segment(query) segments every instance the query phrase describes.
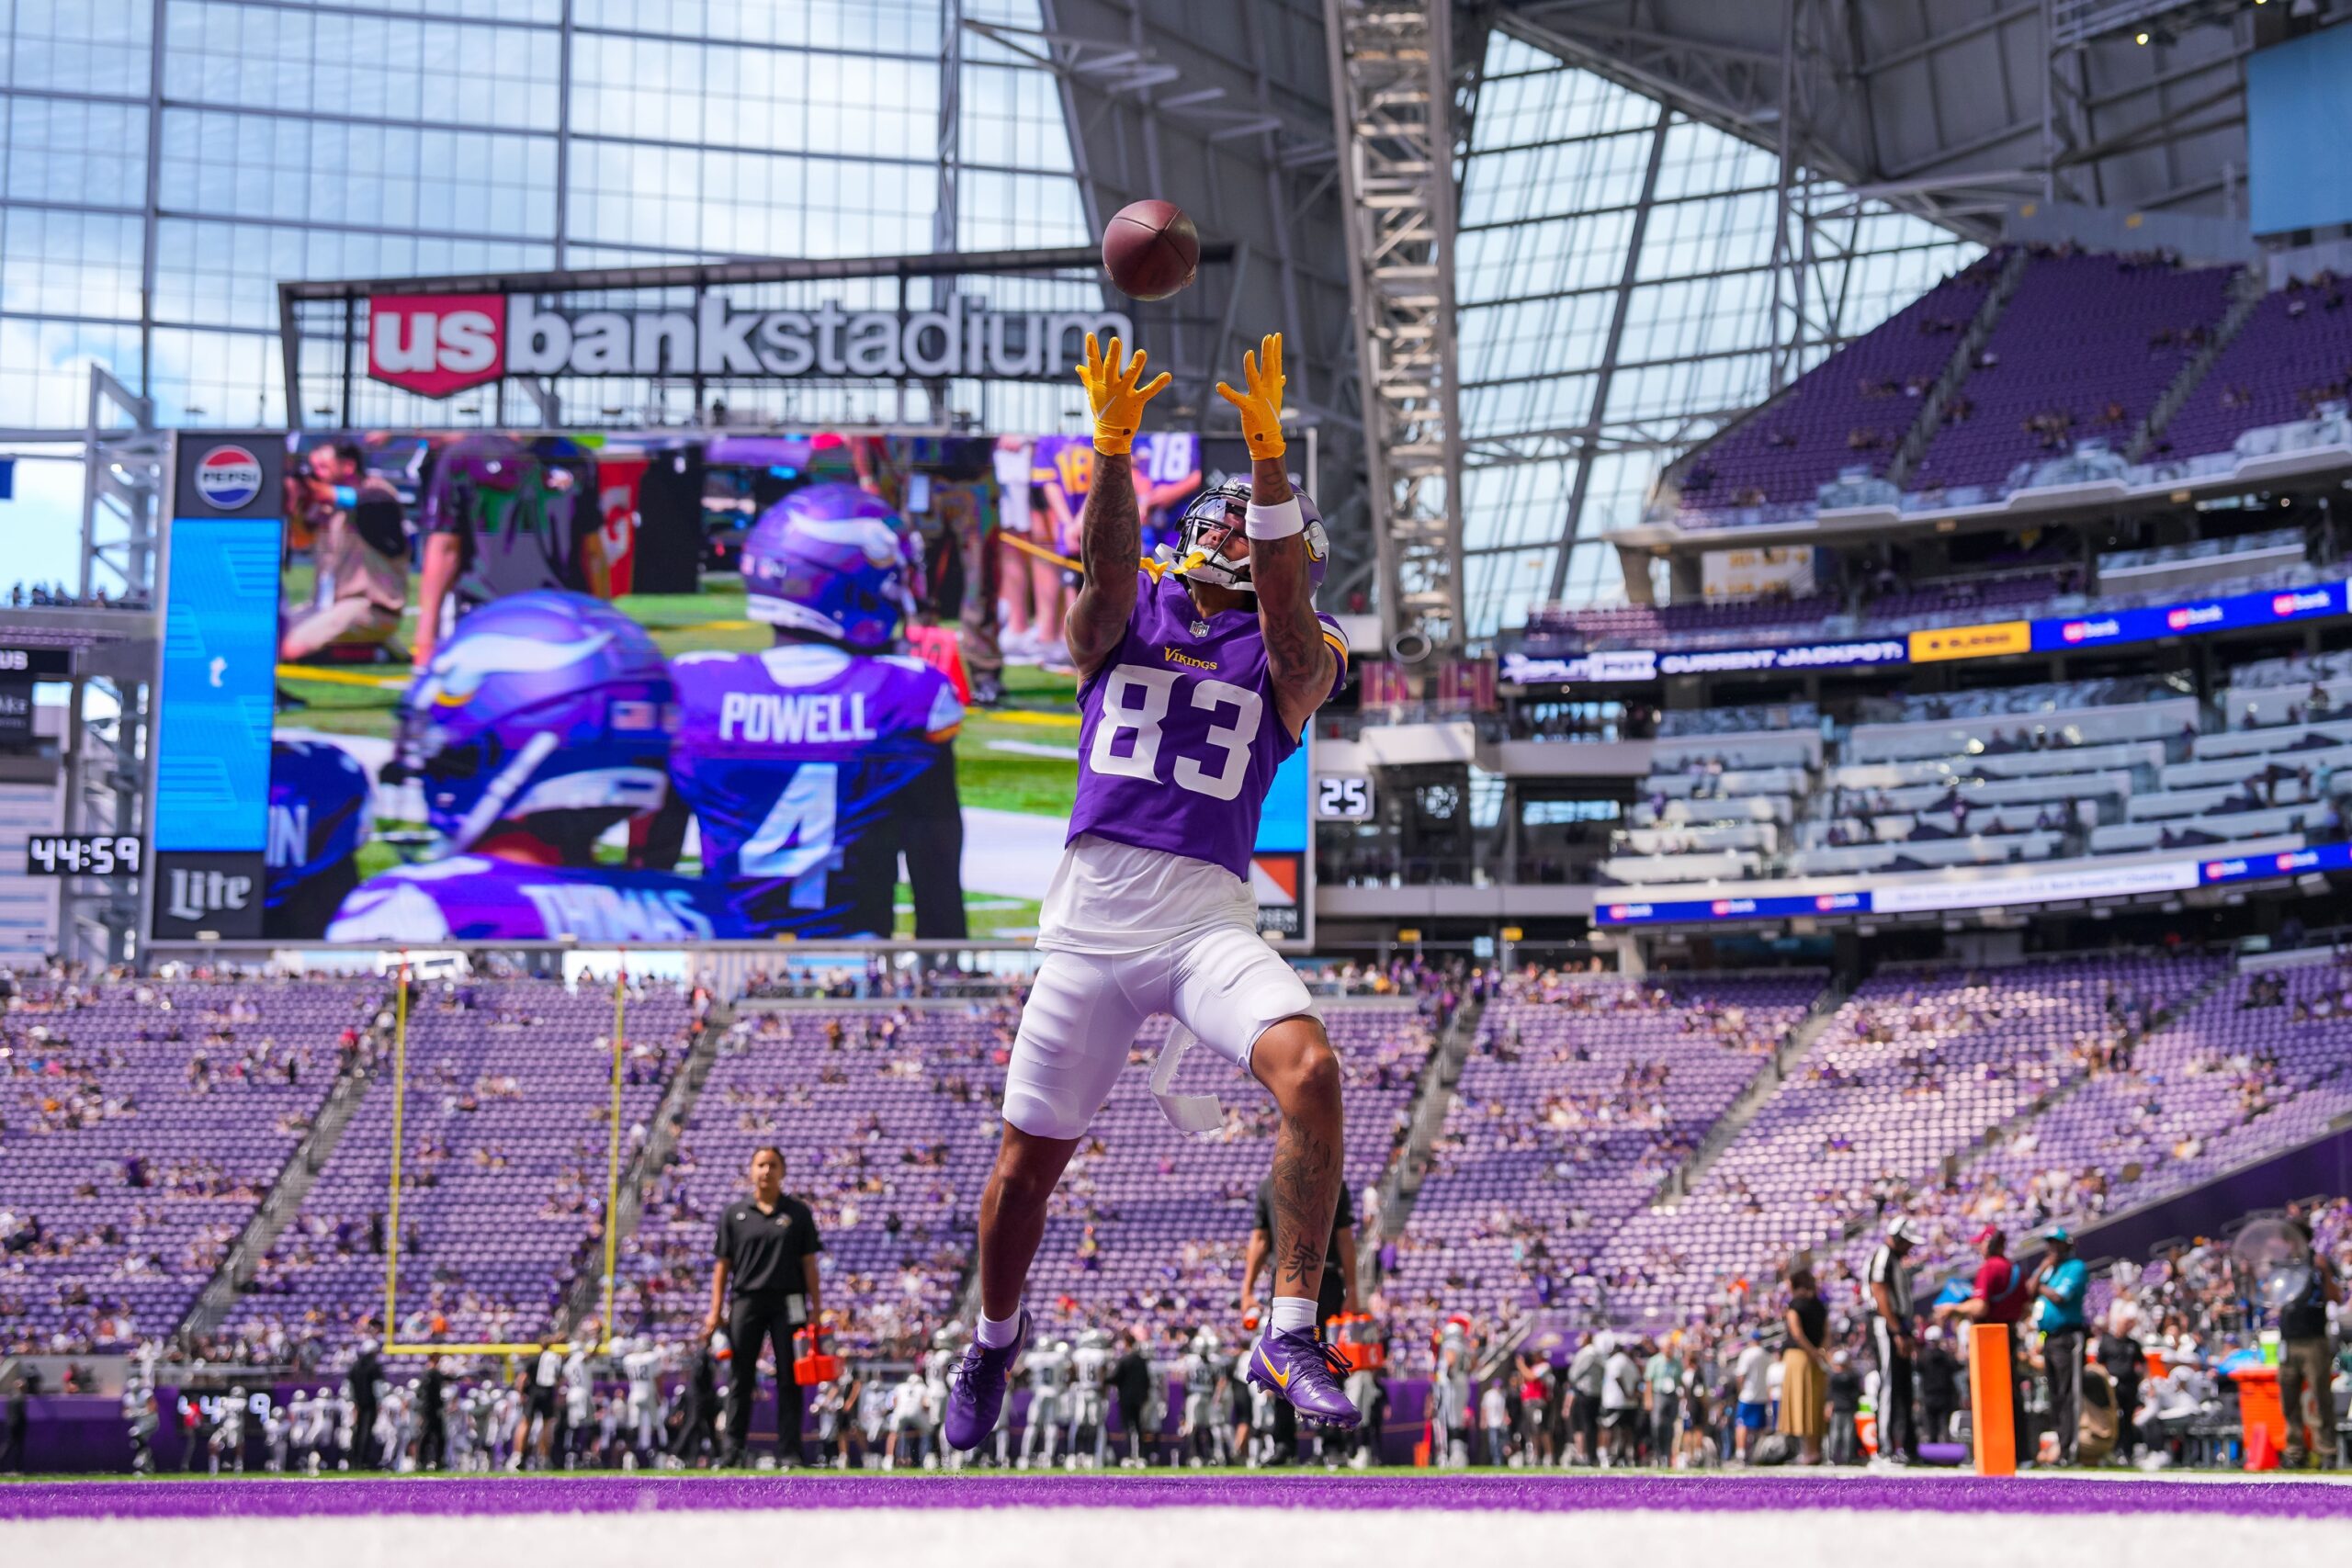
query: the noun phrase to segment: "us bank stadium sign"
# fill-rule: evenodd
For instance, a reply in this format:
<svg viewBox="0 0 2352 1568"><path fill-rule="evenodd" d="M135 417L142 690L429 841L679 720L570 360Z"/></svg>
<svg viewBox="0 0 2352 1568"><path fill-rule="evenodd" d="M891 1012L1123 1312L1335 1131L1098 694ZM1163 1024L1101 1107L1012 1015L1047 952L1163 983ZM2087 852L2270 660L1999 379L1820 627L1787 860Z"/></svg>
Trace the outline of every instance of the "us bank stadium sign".
<svg viewBox="0 0 2352 1568"><path fill-rule="evenodd" d="M694 308L578 309L546 306L536 296L488 294L380 294L368 299L368 374L373 379L436 400L508 377L702 377L737 379L804 378L1025 379L1059 378L1080 353L1085 333L1135 339L1132 320L1121 311L1000 312L960 294L937 310L849 310L830 299L811 309L737 310L715 295L704 295Z"/></svg>

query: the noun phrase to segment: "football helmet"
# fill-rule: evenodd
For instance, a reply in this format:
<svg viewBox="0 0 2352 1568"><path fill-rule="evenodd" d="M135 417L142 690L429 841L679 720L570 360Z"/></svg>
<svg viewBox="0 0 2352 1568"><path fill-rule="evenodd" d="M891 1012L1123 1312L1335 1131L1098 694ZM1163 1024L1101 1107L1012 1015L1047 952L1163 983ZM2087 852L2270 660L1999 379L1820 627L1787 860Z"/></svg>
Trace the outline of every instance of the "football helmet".
<svg viewBox="0 0 2352 1568"><path fill-rule="evenodd" d="M618 822L654 812L665 798L669 746L679 719L665 657L644 628L609 605L580 593L541 589L495 601L462 619L410 685L400 705L393 759L379 775L385 784L418 783L434 840L430 859L464 852L499 822L524 821L573 862L583 862L596 837Z"/></svg>
<svg viewBox="0 0 2352 1568"><path fill-rule="evenodd" d="M349 862L371 833L372 787L365 768L343 748L322 741L273 739L268 778L266 906L277 909L321 877L349 868Z"/></svg>
<svg viewBox="0 0 2352 1568"><path fill-rule="evenodd" d="M1196 495L1179 520L1177 544L1159 547L1158 558L1173 574L1189 580L1254 593L1249 558L1227 558L1221 553L1231 537L1242 536L1252 489L1249 479L1232 479ZM1329 570L1329 539L1314 501L1302 490L1294 489L1304 515L1311 596L1321 585Z"/></svg>
<svg viewBox="0 0 2352 1568"><path fill-rule="evenodd" d="M754 524L742 547L741 566L750 618L831 641L854 651L874 652L892 646L910 608L910 569L899 518L888 503L851 484L829 481L805 487L768 508Z"/></svg>

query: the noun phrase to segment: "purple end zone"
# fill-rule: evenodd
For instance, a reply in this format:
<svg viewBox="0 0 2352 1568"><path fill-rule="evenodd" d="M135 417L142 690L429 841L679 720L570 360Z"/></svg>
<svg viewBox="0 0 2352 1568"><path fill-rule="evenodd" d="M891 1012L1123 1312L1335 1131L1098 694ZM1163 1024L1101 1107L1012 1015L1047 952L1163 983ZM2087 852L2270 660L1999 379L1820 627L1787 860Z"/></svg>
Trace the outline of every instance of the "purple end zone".
<svg viewBox="0 0 2352 1568"><path fill-rule="evenodd" d="M2352 1486L2304 1482L2173 1482L2154 1480L1980 1479L1969 1475L1708 1478L1485 1475L1157 1477L1121 1475L1015 1477L854 1476L741 1476L284 1479L40 1483L0 1486L0 1519L107 1517L254 1517L367 1515L471 1515L524 1512L593 1513L709 1509L1246 1506L1274 1508L1500 1510L1544 1512L1638 1509L1725 1511L1839 1508L2038 1515L2164 1512L2352 1520Z"/></svg>

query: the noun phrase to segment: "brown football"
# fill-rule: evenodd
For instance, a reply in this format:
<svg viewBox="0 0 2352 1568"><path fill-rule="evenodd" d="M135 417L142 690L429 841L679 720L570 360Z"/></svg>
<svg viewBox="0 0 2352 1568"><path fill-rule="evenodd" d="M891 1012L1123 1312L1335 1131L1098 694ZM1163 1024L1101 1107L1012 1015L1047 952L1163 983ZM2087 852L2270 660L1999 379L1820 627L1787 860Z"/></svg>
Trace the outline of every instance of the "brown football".
<svg viewBox="0 0 2352 1568"><path fill-rule="evenodd" d="M1199 257L1199 236L1192 220L1172 203L1157 198L1134 202L1114 215L1105 228L1102 248L1102 265L1116 288L1137 300L1155 301L1172 296L1193 281Z"/></svg>

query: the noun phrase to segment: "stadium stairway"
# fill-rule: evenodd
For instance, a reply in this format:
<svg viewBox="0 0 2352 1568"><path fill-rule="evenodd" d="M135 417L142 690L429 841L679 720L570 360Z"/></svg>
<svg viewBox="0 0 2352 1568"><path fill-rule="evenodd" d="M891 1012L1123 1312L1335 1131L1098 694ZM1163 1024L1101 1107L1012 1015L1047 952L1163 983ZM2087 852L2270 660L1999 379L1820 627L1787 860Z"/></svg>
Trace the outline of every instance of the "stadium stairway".
<svg viewBox="0 0 2352 1568"><path fill-rule="evenodd" d="M2015 292L2030 261L2029 248L2020 245L2008 255L1981 307L1956 345L1944 371L1924 398L1918 414L1900 442L1887 477L1899 489L1908 489L1910 479L1926 449L1943 423L1943 410L1968 376Z"/></svg>
<svg viewBox="0 0 2352 1568"><path fill-rule="evenodd" d="M634 1236L641 1220L648 1183L673 1159L683 1130L694 1112L717 1059L718 1045L735 1019L731 1003L715 1003L705 1016L705 1027L671 1080L649 1122L647 1141L621 1172L616 1222L618 1245L625 1245ZM560 1338L573 1339L582 1325L603 1311L605 1280L601 1256L579 1272L568 1292L553 1330ZM605 1323L603 1333L609 1337L614 1326Z"/></svg>
<svg viewBox="0 0 2352 1568"><path fill-rule="evenodd" d="M1672 1206L1690 1193L1710 1168L1780 1089L1792 1066L1803 1059L1852 993L1853 982L1844 976L1834 976L1819 998L1775 1049L1770 1068L1758 1073L1679 1168L1669 1174L1651 1201L1652 1209Z"/></svg>
<svg viewBox="0 0 2352 1568"><path fill-rule="evenodd" d="M2184 365L2175 381L2159 399L2123 451L2126 463L2143 463L2176 412L2183 406L2227 347L2235 340L2268 292L2262 274L2251 267L2243 270L2232 287L2233 301L2206 344Z"/></svg>
<svg viewBox="0 0 2352 1568"><path fill-rule="evenodd" d="M1403 1235L1429 1168L1432 1147L1444 1128L1454 1084L1460 1079L1487 1004L1483 997L1464 996L1449 1028L1441 1036L1415 1091L1407 1142L1385 1177L1379 1190L1381 1235L1358 1250L1360 1274L1374 1269L1382 1240Z"/></svg>
<svg viewBox="0 0 2352 1568"><path fill-rule="evenodd" d="M361 1047L340 1070L309 1132L291 1152L273 1185L177 1326L175 1335L183 1340L210 1336L222 1322L258 1264L296 1215L367 1093L379 1066L390 1058L394 1033L390 991L368 998L373 1016L362 1029Z"/></svg>

